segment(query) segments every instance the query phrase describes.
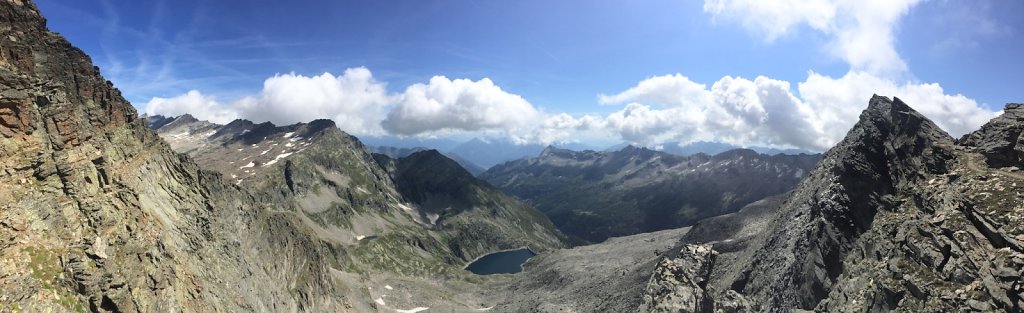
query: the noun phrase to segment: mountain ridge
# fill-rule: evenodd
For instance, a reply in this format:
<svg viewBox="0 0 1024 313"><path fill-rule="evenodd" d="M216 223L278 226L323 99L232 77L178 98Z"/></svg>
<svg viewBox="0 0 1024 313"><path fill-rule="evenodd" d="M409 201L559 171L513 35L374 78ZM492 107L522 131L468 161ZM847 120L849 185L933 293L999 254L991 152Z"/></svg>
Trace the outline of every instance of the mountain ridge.
<svg viewBox="0 0 1024 313"><path fill-rule="evenodd" d="M493 185L532 204L546 214L565 232L591 242L600 242L605 238L686 226L703 218L732 212L751 202L790 190L807 174L820 156L810 155L784 155L768 156L744 149L733 150L714 156L700 154L684 157L630 145L614 152L578 151L549 147L536 157L512 161L493 167L478 176Z"/></svg>
<svg viewBox="0 0 1024 313"><path fill-rule="evenodd" d="M712 271L691 278L709 281L706 286L686 289L727 305L744 302L756 311L777 311L786 308L832 311L881 310L963 310L1020 310L1013 274L989 275L991 269L1019 273L1023 265L1019 248L1004 249L1014 237L995 230L991 223L1020 215L1020 205L1010 211L987 211L980 208L1014 208L1011 199L992 206L977 201L977 187L988 185L985 190L1004 195L1011 184L993 182L984 175L968 175L975 170L968 165L970 152L954 143L954 139L899 99L874 96L858 122L842 142L827 152L817 169L772 212L741 210L739 215L753 218L736 231L725 233L714 231L730 224L729 217L710 219L696 225L676 246L708 244L720 253L711 263ZM657 305L657 296L647 304Z"/></svg>
<svg viewBox="0 0 1024 313"><path fill-rule="evenodd" d="M543 222L547 218L529 212L533 209L510 198L495 202L483 200L502 196L493 195L476 198L461 197L462 192L493 194L501 191L477 188L480 182L454 161L433 150L417 152L411 155L430 154L431 158L399 158L394 160L383 155L371 154L359 139L342 131L331 120L319 120L282 126L267 122L257 124L247 120L239 119L223 126L187 118L178 127L174 121L156 130L163 137L182 152L188 153L205 167L231 176L238 184L257 191L260 200L270 203L280 203L310 217L313 228L323 228L320 232L343 242L359 241L358 238L392 233L396 236L412 236L421 242L435 242L443 262L453 264L473 259L489 251L530 245L537 252L560 246L561 237L557 232L534 236L554 229ZM506 221L495 221L473 226L472 219L487 220L491 218L466 211L477 204L489 209L502 208L503 216L530 226L526 231L517 231ZM433 171L409 172L408 163L415 160L431 160ZM458 208L437 207L432 199L461 199ZM414 186L445 191L425 198L419 190L403 182L415 181ZM472 249L459 244L464 240L485 240L498 246L477 242ZM501 236L467 236L468 232L498 232ZM440 227L450 218L461 214L474 217L459 217L451 220L457 227ZM412 218L418 225L400 222L403 215ZM426 233L407 233L409 228L423 228ZM434 181L438 177L459 177L450 181ZM442 236L431 234L431 230L451 233ZM182 135L182 128L189 129L188 135ZM485 224L490 228L476 229Z"/></svg>

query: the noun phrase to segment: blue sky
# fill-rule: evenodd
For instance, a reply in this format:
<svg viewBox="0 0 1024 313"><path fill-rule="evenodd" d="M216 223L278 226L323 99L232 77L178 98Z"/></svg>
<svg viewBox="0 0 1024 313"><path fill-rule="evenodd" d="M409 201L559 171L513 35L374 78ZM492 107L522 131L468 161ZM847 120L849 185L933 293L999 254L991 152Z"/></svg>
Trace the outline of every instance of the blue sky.
<svg viewBox="0 0 1024 313"><path fill-rule="evenodd" d="M1008 0L948 1L866 1L864 13L848 13L843 0L818 0L824 9L804 3L785 11L742 0L666 1L306 1L300 4L282 1L38 1L38 5L48 19L50 27L90 54L103 73L142 111L171 114L215 109L210 119L239 117L294 122L314 116L351 121L339 126L358 135L449 136L509 136L521 142L583 140L629 141L648 145L669 141L718 140L739 144L823 148L839 139L871 97L857 81L873 81L873 86L887 86L935 108L921 110L953 133L966 131L995 114L1005 102L1024 100L1019 73L1024 72L1021 60L1024 2ZM326 71L337 80L367 79L360 83L337 83L339 92L305 102L273 100L270 94L286 97ZM678 74L672 86L704 85L705 93L691 94L657 87L622 95L652 78ZM879 61L868 57L875 45L847 38L845 34L883 35L892 33L891 43L879 36L877 46L893 48L896 56ZM879 30L857 21L873 17L870 10L898 12ZM851 95L822 94L821 90L801 90L800 86L849 86ZM784 127L789 119L806 120L804 138L795 138ZM282 78L279 93L268 87L269 78L290 74L287 85ZM319 103L310 115L288 115L311 101ZM406 87L417 84L441 91L410 95ZM713 89L725 77L743 78L731 88ZM786 97L767 99L770 88L789 89ZM814 120L838 120L838 131ZM614 101L598 101L601 95L621 95ZM811 72L825 80L809 85ZM346 69L362 68L370 73L353 72L349 78ZM942 91L928 90L927 84L939 84ZM968 121L957 120L965 114L978 116ZM701 101L674 99L681 94ZM760 76L789 86L754 79ZM855 111L831 106L857 106Z"/></svg>

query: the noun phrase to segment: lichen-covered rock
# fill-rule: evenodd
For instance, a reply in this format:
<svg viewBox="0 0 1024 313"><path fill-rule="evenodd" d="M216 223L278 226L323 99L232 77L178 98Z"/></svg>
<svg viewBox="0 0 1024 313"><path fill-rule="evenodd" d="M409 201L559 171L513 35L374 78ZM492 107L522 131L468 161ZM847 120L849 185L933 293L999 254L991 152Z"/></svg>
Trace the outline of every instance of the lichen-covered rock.
<svg viewBox="0 0 1024 313"><path fill-rule="evenodd" d="M710 245L687 245L681 249L678 257L673 259L665 258L659 262L644 290L643 302L639 308L638 312L711 312L714 307L711 299L708 295L707 285L715 259L716 253Z"/></svg>
<svg viewBox="0 0 1024 313"><path fill-rule="evenodd" d="M139 120L133 107L105 80L84 53L56 34L48 31L38 9L29 1L0 0L0 309L33 312L58 311L285 311L305 309L341 310L350 299L336 291L330 272L331 245L314 239L294 218L273 214L247 193L226 182L220 175L200 170L190 159L178 156Z"/></svg>
<svg viewBox="0 0 1024 313"><path fill-rule="evenodd" d="M753 312L753 308L750 302L744 296L733 290L727 290L727 291L714 300L715 301L714 310L715 313L740 313Z"/></svg>

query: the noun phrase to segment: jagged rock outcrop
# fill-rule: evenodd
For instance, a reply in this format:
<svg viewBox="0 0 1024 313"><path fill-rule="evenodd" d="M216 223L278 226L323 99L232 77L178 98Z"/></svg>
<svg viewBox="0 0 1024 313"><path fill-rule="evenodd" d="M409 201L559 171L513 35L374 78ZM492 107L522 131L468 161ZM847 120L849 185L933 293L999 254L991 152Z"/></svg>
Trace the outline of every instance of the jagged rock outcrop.
<svg viewBox="0 0 1024 313"><path fill-rule="evenodd" d="M983 147L1003 147L1019 128L1014 107L958 144L952 138L901 100L875 96L847 137L827 153L816 169L792 192L753 203L734 213L706 219L686 231L676 246L661 253L661 266L651 272L657 290L677 290L689 300L702 293L711 305L680 305L694 301L656 301L649 289L640 312L652 311L661 303L678 305L674 310L730 312L784 312L806 310L829 312L867 312L890 311L937 312L981 311L1014 312L1024 311L1024 287L1019 280L1024 268L1024 226L1024 177L1012 167L987 164ZM679 258L699 245L709 245L717 255L713 258ZM587 249L626 251L623 247L600 243ZM683 269L710 268L710 275L705 271L667 271L671 264ZM587 287L599 290L606 280Z"/></svg>
<svg viewBox="0 0 1024 313"><path fill-rule="evenodd" d="M100 73L87 56L58 35L48 31L38 9L29 2L17 0L0 0L0 310L32 311L247 311L344 310L350 299L337 291L329 272L330 247L308 235L296 220L267 212L249 194L224 181L219 174L203 171L188 158L179 157L138 118L134 109ZM268 254L272 251L289 251L282 254Z"/></svg>
<svg viewBox="0 0 1024 313"><path fill-rule="evenodd" d="M147 114L144 114L140 117L146 120L147 124L150 129L158 129L163 126L173 121L177 118L160 115L155 115L151 116ZM189 117L193 117L187 113Z"/></svg>
<svg viewBox="0 0 1024 313"><path fill-rule="evenodd" d="M974 148L984 156L987 164L993 167L1024 167L1024 104L1012 103L1006 105L1001 115L982 126L980 130L965 135L959 140L960 144Z"/></svg>
<svg viewBox="0 0 1024 313"><path fill-rule="evenodd" d="M644 291L643 302L639 308L640 312L711 312L714 305L707 293L707 285L716 254L710 245L687 245L682 248L677 258L666 258L661 260L655 269Z"/></svg>
<svg viewBox="0 0 1024 313"><path fill-rule="evenodd" d="M941 175L948 169L945 162L952 157L952 140L939 128L898 100L892 101L882 97L874 97L856 125L842 142L828 152L818 168L803 182L777 214L767 232L766 243L752 256L753 260L741 270L745 274L731 288L749 296L765 307L812 309L822 299L826 297L839 275L843 273L843 264L837 261L845 258L859 236L873 226L878 211L893 211L897 205L894 195L903 192L913 192L912 187L925 175Z"/></svg>
<svg viewBox="0 0 1024 313"><path fill-rule="evenodd" d="M599 242L610 237L688 226L702 219L733 212L752 202L791 190L809 173L821 155L767 155L744 149L735 149L712 156L701 154L684 157L638 147L628 146L620 150L611 152L577 151L548 147L538 157L513 161L498 165L481 174L481 178L536 207L547 215L564 233L592 242Z"/></svg>
<svg viewBox="0 0 1024 313"><path fill-rule="evenodd" d="M679 245L708 242L719 252L709 286L714 298L729 298L732 291L746 298L756 311L779 311L798 309L847 312L902 310L921 311L997 310L1018 311L1022 308L1019 277L1024 264L1020 248L1021 228L1017 226L1024 211L1022 195L1024 179L1015 173L983 166L966 148L955 145L951 137L900 100L874 96L848 137L828 152L818 167L777 209L747 208L734 215L698 223ZM730 221L744 220L744 226L719 233L714 230ZM1006 134L970 134L966 138L1007 138ZM991 147L985 139L963 143ZM1015 127L1002 127L1003 131L1012 132Z"/></svg>

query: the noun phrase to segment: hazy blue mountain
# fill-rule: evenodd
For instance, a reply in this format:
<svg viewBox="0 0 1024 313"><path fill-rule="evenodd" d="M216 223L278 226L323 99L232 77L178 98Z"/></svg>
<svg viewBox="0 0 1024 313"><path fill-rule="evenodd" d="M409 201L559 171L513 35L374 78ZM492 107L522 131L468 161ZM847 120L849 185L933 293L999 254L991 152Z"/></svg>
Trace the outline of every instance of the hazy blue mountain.
<svg viewBox="0 0 1024 313"><path fill-rule="evenodd" d="M682 144L670 142L654 145L657 149L650 147L649 148L680 156L688 156L700 153L712 155L735 149L749 149L759 153L770 155L783 154L791 155L820 153L820 151L813 151L805 149L784 149L756 146L745 147L737 145L719 142L705 141L697 141L686 144ZM609 147L602 150L608 152L620 150L630 145L629 143L621 143ZM579 151L583 149L571 149Z"/></svg>
<svg viewBox="0 0 1024 313"><path fill-rule="evenodd" d="M532 144L518 145L506 139L487 139L475 138L449 150L453 153L461 157L485 168L489 168L497 164L530 156L535 156L544 150L544 146L537 144Z"/></svg>

